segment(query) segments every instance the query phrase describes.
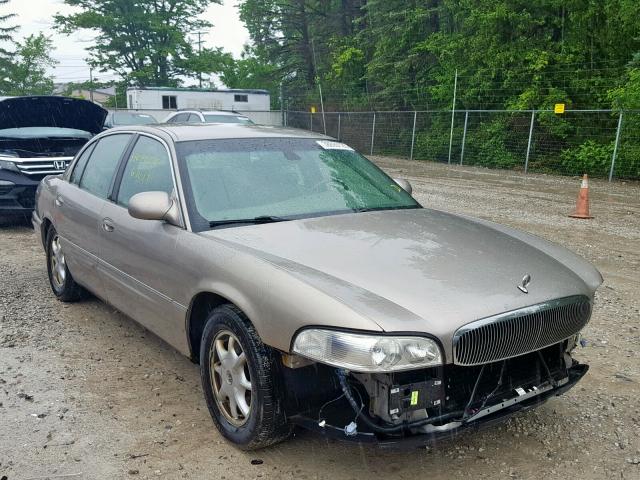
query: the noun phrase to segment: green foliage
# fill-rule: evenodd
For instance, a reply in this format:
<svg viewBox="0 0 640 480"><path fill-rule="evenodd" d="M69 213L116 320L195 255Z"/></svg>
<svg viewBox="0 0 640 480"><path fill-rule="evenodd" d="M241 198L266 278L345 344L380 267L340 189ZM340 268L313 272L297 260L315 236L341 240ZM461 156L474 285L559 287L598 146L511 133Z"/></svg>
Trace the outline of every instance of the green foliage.
<svg viewBox="0 0 640 480"><path fill-rule="evenodd" d="M16 44L13 36L19 27L7 23L14 20L16 16L14 13L0 13L0 94L4 94L11 85L10 73L9 71L12 65L12 58ZM11 0L0 0L0 8L5 7Z"/></svg>
<svg viewBox="0 0 640 480"><path fill-rule="evenodd" d="M212 73L224 72L230 63L234 63L231 55L225 52L220 48L202 48L202 50L197 52L193 51L184 58L176 59L175 63L177 70L188 76L201 79L205 75L209 75Z"/></svg>
<svg viewBox="0 0 640 480"><path fill-rule="evenodd" d="M261 78L265 85L276 84L285 77L285 98L291 110L308 111L310 106L319 104L318 83L322 86L326 111L381 110L409 110L448 111L452 106L454 82L457 73L456 109L497 110L551 110L556 103L564 103L567 109L640 109L640 2L636 0L409 0L345 0L328 2L317 0L240 0L240 11L253 43L250 54L262 65L271 65L272 80ZM588 167L597 175L604 175L610 160L610 144L615 126L607 118L597 117L603 126L601 134L594 133L593 116L571 117L538 111L529 166L535 169L573 173ZM530 121L505 114L468 126L465 161L492 167L523 167ZM450 115L432 114L416 128L414 158L448 161L449 152ZM637 134L628 133L619 153L620 172L634 172L638 162L633 155L640 149ZM397 144L410 145L409 127L398 128ZM397 151L397 145L382 139L376 143L380 153ZM459 124L454 135L452 158L459 158ZM637 133L640 119L624 121Z"/></svg>
<svg viewBox="0 0 640 480"><path fill-rule="evenodd" d="M516 149L514 145L510 144L509 139L510 127L508 119L504 118L499 118L483 123L481 127L468 132L467 137L469 152L473 151L473 164L476 165L495 168L507 168L522 167L523 163L522 149ZM467 155L467 163L469 163L470 155Z"/></svg>
<svg viewBox="0 0 640 480"><path fill-rule="evenodd" d="M622 109L640 109L640 68L634 67L629 70L626 80L623 84L613 89L609 93L609 98L615 108Z"/></svg>
<svg viewBox="0 0 640 480"><path fill-rule="evenodd" d="M8 75L11 80L4 93L11 96L32 95L48 95L52 93L53 87L53 78L47 74L47 68L53 66L56 62L50 55L52 48L52 42L50 38L41 33L37 35L31 35L16 44L16 51L14 60L8 68Z"/></svg>
<svg viewBox="0 0 640 480"><path fill-rule="evenodd" d="M6 25L6 22L14 20L17 15L14 13L4 13L0 15L0 57L7 58L11 55L11 50L7 49L7 47L11 48L15 45L15 41L13 35L18 29L18 25ZM6 6L12 0L0 0L0 7Z"/></svg>
<svg viewBox="0 0 640 480"><path fill-rule="evenodd" d="M93 30L98 32L94 45L88 48L92 63L103 71L115 71L125 80L138 85L175 86L179 83L179 76L185 74L193 76L201 72L203 68L214 68L216 62L212 60L218 52L212 51L196 56L187 38L188 33L212 26L208 23L198 18L210 4L220 3L220 0L174 0L152 1L120 0L64 0L66 4L76 8L77 12L67 16L59 14L55 16L57 27L63 34L85 29Z"/></svg>
<svg viewBox="0 0 640 480"><path fill-rule="evenodd" d="M562 167L565 173L574 174L581 174L586 173L593 176L607 176L609 171L614 147L613 142L605 144L601 144L592 140L588 140L575 148L571 148L563 151L560 156Z"/></svg>
<svg viewBox="0 0 640 480"><path fill-rule="evenodd" d="M280 108L278 92L279 82L275 67L271 64L265 63L258 57L250 54L250 51L245 50L240 59L234 60L229 56L227 60L221 68L222 73L220 77L221 81L229 88L262 89L267 89L272 93L271 98L272 108Z"/></svg>
<svg viewBox="0 0 640 480"><path fill-rule="evenodd" d="M458 108L493 109L543 109L561 101L571 108L608 108L612 103L608 91L623 85L625 78L625 66L640 48L639 28L640 4L637 0L606 0L598 3L575 0L422 0L408 2L399 0L347 0L327 2L316 0L243 0L240 4L241 18L248 28L253 44L252 53L264 63L274 65L274 81L295 72L296 78L288 82L288 95L294 107L305 111L309 92L317 88L316 79L323 85L328 108L343 109L345 104L363 109L450 109L454 74L458 71Z"/></svg>

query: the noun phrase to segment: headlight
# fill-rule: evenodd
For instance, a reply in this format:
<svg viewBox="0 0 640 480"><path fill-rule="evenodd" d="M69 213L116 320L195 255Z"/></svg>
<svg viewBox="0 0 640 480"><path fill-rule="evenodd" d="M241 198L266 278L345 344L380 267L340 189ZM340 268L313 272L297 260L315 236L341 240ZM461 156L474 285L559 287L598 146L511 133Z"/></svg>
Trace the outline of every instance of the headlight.
<svg viewBox="0 0 640 480"><path fill-rule="evenodd" d="M429 338L413 336L387 336L371 334L363 334L320 329L308 329L300 332L294 340L293 349L295 353L318 362L359 372L386 372L408 370L435 366L443 364L440 350L436 342Z"/></svg>
<svg viewBox="0 0 640 480"><path fill-rule="evenodd" d="M21 172L20 171L14 162L0 159L0 169L8 170L17 172Z"/></svg>

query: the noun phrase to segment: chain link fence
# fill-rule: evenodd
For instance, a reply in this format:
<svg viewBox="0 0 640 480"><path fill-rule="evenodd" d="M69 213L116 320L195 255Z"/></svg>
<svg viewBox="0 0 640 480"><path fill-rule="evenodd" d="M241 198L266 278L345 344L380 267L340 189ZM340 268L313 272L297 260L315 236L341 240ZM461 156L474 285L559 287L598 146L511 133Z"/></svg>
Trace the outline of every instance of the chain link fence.
<svg viewBox="0 0 640 480"><path fill-rule="evenodd" d="M283 125L326 134L347 143L364 154L395 156L417 160L441 162L451 164L510 169L528 172L579 175L586 173L593 177L640 180L640 111L584 110L568 110L561 115L549 110L437 110L431 111L327 112L289 111L239 111L258 124L276 126ZM165 110L130 110L153 115L161 123L173 111Z"/></svg>
<svg viewBox="0 0 640 480"><path fill-rule="evenodd" d="M517 111L495 110L444 110L439 111L365 112L320 112L287 111L284 116L287 126L323 133L335 137L366 154L395 156L453 164L512 169L527 172L552 173L566 175L580 175L586 173L594 177L640 180L640 111L584 110L568 110L559 115L550 110L525 110Z"/></svg>

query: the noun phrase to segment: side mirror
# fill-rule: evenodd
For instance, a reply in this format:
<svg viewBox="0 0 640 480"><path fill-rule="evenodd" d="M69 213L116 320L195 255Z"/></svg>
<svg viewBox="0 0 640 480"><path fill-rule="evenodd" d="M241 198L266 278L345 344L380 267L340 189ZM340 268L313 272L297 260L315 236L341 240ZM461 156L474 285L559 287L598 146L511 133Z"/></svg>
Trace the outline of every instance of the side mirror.
<svg viewBox="0 0 640 480"><path fill-rule="evenodd" d="M405 179L393 178L394 182L409 194L411 195L412 193L412 187L409 181Z"/></svg>
<svg viewBox="0 0 640 480"><path fill-rule="evenodd" d="M148 191L135 194L130 198L128 206L128 212L132 217L144 220L156 220L165 221L178 226L181 224L177 205L166 192L156 191Z"/></svg>

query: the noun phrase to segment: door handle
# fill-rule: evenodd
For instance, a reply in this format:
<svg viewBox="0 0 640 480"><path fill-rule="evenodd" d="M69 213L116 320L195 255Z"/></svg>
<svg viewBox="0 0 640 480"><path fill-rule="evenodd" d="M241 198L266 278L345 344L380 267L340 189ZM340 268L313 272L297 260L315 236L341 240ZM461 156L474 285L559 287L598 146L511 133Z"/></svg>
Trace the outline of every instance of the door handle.
<svg viewBox="0 0 640 480"><path fill-rule="evenodd" d="M108 219L103 219L102 224L102 228L107 232L113 232L115 228L114 224Z"/></svg>
<svg viewBox="0 0 640 480"><path fill-rule="evenodd" d="M64 203L64 199L59 195L57 195L55 199L55 204L57 207L61 207Z"/></svg>

